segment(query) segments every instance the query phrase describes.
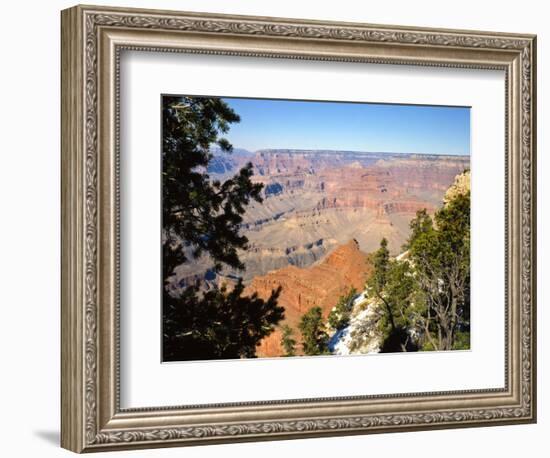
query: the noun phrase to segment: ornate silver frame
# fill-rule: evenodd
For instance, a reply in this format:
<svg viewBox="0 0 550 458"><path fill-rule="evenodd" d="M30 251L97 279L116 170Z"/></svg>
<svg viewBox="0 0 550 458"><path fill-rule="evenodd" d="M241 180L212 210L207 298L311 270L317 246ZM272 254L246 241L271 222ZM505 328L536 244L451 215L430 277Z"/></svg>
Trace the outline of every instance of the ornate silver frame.
<svg viewBox="0 0 550 458"><path fill-rule="evenodd" d="M84 6L78 6L62 11L62 401L61 446L76 452L338 435L536 422L536 182L536 116L536 36L525 35L237 16ZM404 64L504 70L506 74L506 237L506 340L505 389L409 394L233 404L122 410L119 405L118 342L118 163L118 62L122 49L165 52L181 52L338 61Z"/></svg>

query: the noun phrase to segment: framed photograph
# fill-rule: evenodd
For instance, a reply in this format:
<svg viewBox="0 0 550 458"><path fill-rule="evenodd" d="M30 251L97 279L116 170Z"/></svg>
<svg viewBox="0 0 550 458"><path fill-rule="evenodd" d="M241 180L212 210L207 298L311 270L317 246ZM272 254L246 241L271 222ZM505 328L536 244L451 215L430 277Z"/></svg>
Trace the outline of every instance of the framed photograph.
<svg viewBox="0 0 550 458"><path fill-rule="evenodd" d="M536 180L536 37L529 35L83 6L62 11L62 447L80 452L536 422Z"/></svg>

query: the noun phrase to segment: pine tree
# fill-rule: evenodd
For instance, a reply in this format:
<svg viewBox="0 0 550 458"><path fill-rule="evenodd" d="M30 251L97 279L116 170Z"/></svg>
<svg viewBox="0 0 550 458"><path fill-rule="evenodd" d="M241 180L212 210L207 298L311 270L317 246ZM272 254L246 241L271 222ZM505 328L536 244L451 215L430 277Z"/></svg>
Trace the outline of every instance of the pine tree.
<svg viewBox="0 0 550 458"><path fill-rule="evenodd" d="M244 285L240 281L230 292L224 287L216 288L201 294L196 286L188 287L177 298L173 298L165 304L164 339L163 357L165 361L177 361L199 359L209 359L250 358L255 357L256 347L261 340L272 332L275 326L283 317L283 309L276 304L280 290L277 290L266 302L255 295L248 297L242 296Z"/></svg>
<svg viewBox="0 0 550 458"><path fill-rule="evenodd" d="M214 271L218 272L226 265L235 269L243 269L244 265L239 258L238 249L247 250L248 239L239 231L243 215L250 201L261 202L262 185L252 182L252 164L247 164L234 176L222 182L211 179L207 172L208 165L212 158L211 147L215 144L222 153L230 153L233 147L222 135L228 131L231 123L239 122L240 118L222 99L205 97L180 97L164 96L162 104L163 125L162 132L162 200L163 306L163 361L179 360L250 357L255 356L255 347L284 318L284 309L276 305L280 290L274 291L266 301L256 297L241 297L244 287L240 281L231 292L224 287L203 293L199 285L194 285L176 293L170 292L168 286L175 267L206 254L212 262Z"/></svg>
<svg viewBox="0 0 550 458"><path fill-rule="evenodd" d="M293 331L291 327L286 324L284 324L281 328L282 335L281 340L281 345L284 351L284 356L295 356L296 352L295 347L297 343L293 336Z"/></svg>
<svg viewBox="0 0 550 458"><path fill-rule="evenodd" d="M443 207L436 211L433 218L424 210L420 210L410 224L411 234L403 248L408 251L404 260L390 259L386 240L382 239L380 247L374 254L374 272L367 285L370 295L378 299L382 306L383 313L379 321L379 328L385 336L381 351L411 351L420 348L427 350L449 350L459 348L469 348L470 324L470 191L456 189L447 195Z"/></svg>
<svg viewBox="0 0 550 458"><path fill-rule="evenodd" d="M302 334L303 346L304 355L316 355L329 354L328 345L329 337L324 326L322 314L322 309L319 307L313 307L302 316L299 324L299 328Z"/></svg>
<svg viewBox="0 0 550 458"><path fill-rule="evenodd" d="M328 322L331 328L336 330L340 330L348 326L350 320L353 303L353 299L354 299L357 293L356 289L352 287L346 295L340 296L337 303L330 313L328 318Z"/></svg>
<svg viewBox="0 0 550 458"><path fill-rule="evenodd" d="M385 290L388 279L388 275L390 268L390 259L387 239L383 238L380 243L380 247L374 254L373 263L374 271L368 282L369 293L377 298L383 303L386 313L385 317L386 317L391 328L391 332L395 332L396 330L394 315L391 304L386 295Z"/></svg>
<svg viewBox="0 0 550 458"><path fill-rule="evenodd" d="M452 193L446 198L444 206L436 212L433 219L425 210L420 210L410 224L411 234L404 248L408 251L406 259L400 261L390 258L386 240L382 239L380 248L373 256L374 272L368 283L369 294L377 298L383 306L383 313L379 322L379 328L385 336L381 351L410 351L418 349L450 350L457 348L469 348L470 292L470 191Z"/></svg>
<svg viewBox="0 0 550 458"><path fill-rule="evenodd" d="M450 350L457 347L466 349L469 345L470 283L470 191L460 194L456 194L434 216L435 223L423 225L426 229L412 234L409 243L410 260L414 264L419 292L424 295L426 302L426 310L423 323L426 348L441 350ZM419 219L427 220L426 215L418 215L411 225L419 226Z"/></svg>

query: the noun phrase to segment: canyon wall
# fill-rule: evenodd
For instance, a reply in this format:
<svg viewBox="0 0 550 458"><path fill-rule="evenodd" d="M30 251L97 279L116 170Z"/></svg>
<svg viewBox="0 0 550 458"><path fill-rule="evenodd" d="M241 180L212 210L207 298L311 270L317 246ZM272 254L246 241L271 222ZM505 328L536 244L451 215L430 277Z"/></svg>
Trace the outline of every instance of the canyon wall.
<svg viewBox="0 0 550 458"><path fill-rule="evenodd" d="M237 149L231 154L215 153L208 172L212 179L224 180L233 175L248 162L253 163L254 181L263 184L263 203L251 202L243 216L241 231L248 239L248 248L238 253L246 267L244 271L226 269L220 273L213 272L211 260L204 256L177 267L169 285L176 290L200 281L204 289L226 285L230 287L241 277L246 286L244 294L255 294L266 299L276 287L283 287L278 303L286 309L284 323L292 327L298 350L301 354L299 324L300 317L315 305L321 307L325 318L341 296L354 287L361 291L372 270L368 255L377 249L383 236L388 240L390 252L394 255L400 252L409 235L409 223L418 210L425 209L431 214L442 205L445 192L454 181L455 177L470 166L468 156L369 153L338 151L263 150L253 153ZM280 327L258 346L257 356L270 357L282 355Z"/></svg>
<svg viewBox="0 0 550 458"><path fill-rule="evenodd" d="M372 266L369 256L360 250L357 241L352 240L347 243L339 246L329 253L322 262L308 268L301 268L290 266L273 271L263 276L255 277L245 290L244 294L249 295L256 292L260 298L267 299L273 290L281 286L282 290L278 301L278 305L285 307L285 319L283 323L288 325L293 331L294 337L299 343L300 333L298 326L301 316L313 307L321 307L325 319L340 297L348 293L351 288L362 290L372 270ZM258 357L268 357L281 356L283 352L281 345L281 334L279 328L264 340L257 350ZM301 354L301 346L297 344L297 354Z"/></svg>
<svg viewBox="0 0 550 458"><path fill-rule="evenodd" d="M247 208L241 230L249 240L248 250L239 253L246 266L246 271L225 270L221 275L212 273L210 259L202 258L178 267L172 280L175 288L184 287L201 278L209 285L231 283L239 276L247 285L256 277L287 266L308 267L318 262L337 246L353 239L357 240L363 252L368 253L376 250L382 237L387 237L392 255L398 253L409 235L409 223L417 211L424 208L431 213L441 204L445 190L451 185L456 175L469 167L469 156L370 153L338 151L264 150L253 153L238 148L231 154L217 153L208 172L213 179L223 179L233 174L248 161L254 166L254 181L264 184L263 203L252 202Z"/></svg>

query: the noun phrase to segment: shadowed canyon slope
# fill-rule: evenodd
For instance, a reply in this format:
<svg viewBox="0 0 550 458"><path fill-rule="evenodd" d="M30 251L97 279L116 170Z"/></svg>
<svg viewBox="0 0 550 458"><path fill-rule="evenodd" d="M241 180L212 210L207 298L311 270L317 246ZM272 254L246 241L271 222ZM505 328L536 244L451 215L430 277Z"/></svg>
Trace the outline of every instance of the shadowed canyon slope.
<svg viewBox="0 0 550 458"><path fill-rule="evenodd" d="M361 291L373 268L367 255L359 250L358 244L354 239L346 244L339 246L326 256L322 262L308 268L301 268L290 266L270 272L266 275L255 277L245 290L244 294L257 293L260 298L267 299L270 295L272 290L281 286L282 290L278 301L279 305L285 308L285 323L293 329L295 336L299 336L298 326L301 316L311 308L317 306L321 307L325 319L340 296L344 295L353 287ZM279 328L269 336L263 340L257 351L258 356L279 356L283 354L281 346L281 334ZM302 353L298 347L298 353Z"/></svg>

